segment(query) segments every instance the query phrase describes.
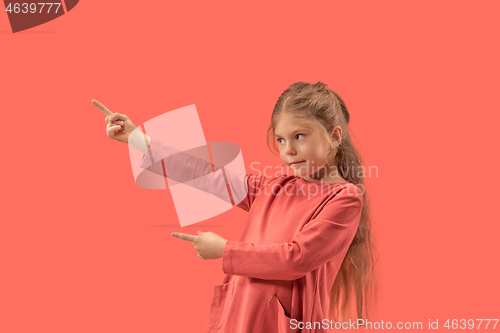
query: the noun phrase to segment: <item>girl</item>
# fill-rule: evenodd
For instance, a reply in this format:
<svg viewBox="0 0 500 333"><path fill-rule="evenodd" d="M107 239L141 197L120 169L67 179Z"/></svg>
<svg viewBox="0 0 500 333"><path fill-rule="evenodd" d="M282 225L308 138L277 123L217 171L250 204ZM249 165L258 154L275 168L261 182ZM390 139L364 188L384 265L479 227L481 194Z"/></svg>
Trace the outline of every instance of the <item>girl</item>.
<svg viewBox="0 0 500 333"><path fill-rule="evenodd" d="M212 232L199 232L197 236L175 232L171 236L192 242L201 259L222 259L222 267L225 274L222 284L215 286L206 333L213 332L242 333L325 332L329 329L348 328L349 321L371 317L372 307L368 305L376 300L375 259L370 228L369 206L363 182L364 175L357 172L362 165L361 159L353 146L348 130L350 115L344 102L338 94L320 82L314 84L298 82L288 87L277 101L272 114L267 138L268 148L277 150L283 162L293 171L293 175L272 176L264 174L247 174L242 177L224 174L232 189L237 182L245 183L246 195L236 202L236 206L249 212L241 237L238 241L228 240ZM193 179L202 175L215 175L224 168L187 154L173 153L172 148L140 132L139 137L130 135L136 127L127 116L109 111L100 103L93 101L105 114L108 136L122 142L127 142L145 153L140 166L163 175L164 166L168 166L167 176L181 181ZM205 190L223 199L222 191L206 186ZM352 316L352 299L357 317ZM273 139L273 147L269 146L269 139ZM160 163L163 156L169 156Z"/></svg>

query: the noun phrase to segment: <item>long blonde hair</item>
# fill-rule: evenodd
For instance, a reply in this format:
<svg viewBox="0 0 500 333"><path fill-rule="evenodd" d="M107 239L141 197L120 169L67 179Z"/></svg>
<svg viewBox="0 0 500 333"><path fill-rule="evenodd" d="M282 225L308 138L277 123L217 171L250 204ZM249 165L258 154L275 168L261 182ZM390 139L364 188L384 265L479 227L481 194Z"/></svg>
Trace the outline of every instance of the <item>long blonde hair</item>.
<svg viewBox="0 0 500 333"><path fill-rule="evenodd" d="M363 189L363 205L358 229L342 263L334 282L330 294L330 300L329 319L338 322L346 321L352 318L351 304L354 297L357 317L353 320L370 318L376 312L377 302L378 286L375 267L378 260L375 250L371 229L370 210L370 205L364 182L364 173L357 172L362 168L362 160L352 143L348 127L350 115L342 98L325 84L321 82L314 83L296 82L288 87L279 98L274 108L271 118L271 123L267 132L267 144L270 150L279 154L279 150L274 139L274 130L278 118L285 112L296 120L311 126L320 132L332 148L327 159L334 156L336 164L343 178ZM334 145L329 134L337 124L342 128L342 138L338 149L333 149ZM271 140L273 142L272 146L268 145Z"/></svg>

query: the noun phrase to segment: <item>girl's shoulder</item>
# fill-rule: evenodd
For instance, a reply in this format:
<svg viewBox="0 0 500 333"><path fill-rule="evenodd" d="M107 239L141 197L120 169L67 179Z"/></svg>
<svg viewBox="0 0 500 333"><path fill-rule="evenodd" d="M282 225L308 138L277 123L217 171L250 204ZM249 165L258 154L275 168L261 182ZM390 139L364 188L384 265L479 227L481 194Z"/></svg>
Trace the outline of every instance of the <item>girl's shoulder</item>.
<svg viewBox="0 0 500 333"><path fill-rule="evenodd" d="M283 184L289 182L294 177L291 177L287 175L279 175L271 176L273 175L268 175L264 174L248 174L247 177L247 182L249 187L251 188L258 189L262 190L263 189L272 183L279 183Z"/></svg>
<svg viewBox="0 0 500 333"><path fill-rule="evenodd" d="M350 182L337 182L333 183L319 182L309 182L305 180L301 177L294 175L288 175L284 174L278 175L254 174L249 174L247 179L248 185L254 189L262 190L271 185L275 184L281 186L279 187L289 186L292 184L300 188L315 187L329 188L330 190L335 192L344 191L352 192L358 191L359 193L359 188L354 184Z"/></svg>

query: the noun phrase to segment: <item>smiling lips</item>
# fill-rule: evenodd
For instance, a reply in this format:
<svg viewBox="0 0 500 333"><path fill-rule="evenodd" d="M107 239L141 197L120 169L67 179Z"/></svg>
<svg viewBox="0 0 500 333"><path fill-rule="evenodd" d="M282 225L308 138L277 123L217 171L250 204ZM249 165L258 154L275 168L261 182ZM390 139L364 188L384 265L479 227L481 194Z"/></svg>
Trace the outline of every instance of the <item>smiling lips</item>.
<svg viewBox="0 0 500 333"><path fill-rule="evenodd" d="M305 161L300 161L298 162L294 162L290 163L291 166L295 166Z"/></svg>

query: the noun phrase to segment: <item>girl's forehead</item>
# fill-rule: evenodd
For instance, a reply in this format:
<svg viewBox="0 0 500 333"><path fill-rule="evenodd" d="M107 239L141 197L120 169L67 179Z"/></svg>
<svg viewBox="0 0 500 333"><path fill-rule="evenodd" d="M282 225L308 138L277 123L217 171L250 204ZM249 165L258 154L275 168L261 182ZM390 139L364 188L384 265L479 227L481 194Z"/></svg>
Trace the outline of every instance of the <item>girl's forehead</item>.
<svg viewBox="0 0 500 333"><path fill-rule="evenodd" d="M288 116L283 116L279 118L278 118L275 125L274 130L276 134L283 134L287 132L292 132L298 130L311 130L312 128L311 126L299 120L293 119L292 117ZM284 133L279 133L282 132Z"/></svg>
<svg viewBox="0 0 500 333"><path fill-rule="evenodd" d="M299 120L298 120L287 114L283 114L277 118L275 125L275 128L281 127L298 126L304 126L305 128L305 124Z"/></svg>

